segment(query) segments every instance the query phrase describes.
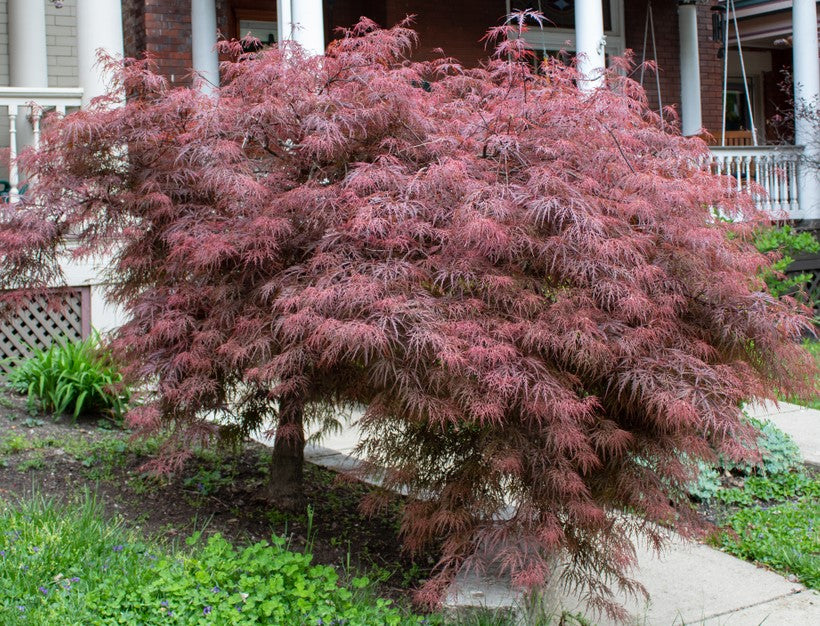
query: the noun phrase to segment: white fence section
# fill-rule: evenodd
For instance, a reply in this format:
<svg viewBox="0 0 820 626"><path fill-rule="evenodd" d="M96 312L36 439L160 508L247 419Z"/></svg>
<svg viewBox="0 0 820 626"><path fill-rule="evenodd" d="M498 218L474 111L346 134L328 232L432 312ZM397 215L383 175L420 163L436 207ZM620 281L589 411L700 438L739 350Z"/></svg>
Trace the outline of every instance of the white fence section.
<svg viewBox="0 0 820 626"><path fill-rule="evenodd" d="M751 184L755 183L762 188L763 194L751 189L758 207L772 214L775 219L799 219L803 217L800 206L798 191L798 179L803 146L727 146L711 148L712 155L709 164L714 173L732 177L738 190L751 188Z"/></svg>
<svg viewBox="0 0 820 626"><path fill-rule="evenodd" d="M16 161L16 157L22 147L18 139L19 119L25 118L31 126L31 136L35 146L39 144L40 130L40 123L44 114L53 109L63 116L68 109L80 108L83 90L79 88L34 88L0 87L0 110L7 112L10 162L8 176L8 188L6 192L9 202L16 202L20 192L20 174Z"/></svg>

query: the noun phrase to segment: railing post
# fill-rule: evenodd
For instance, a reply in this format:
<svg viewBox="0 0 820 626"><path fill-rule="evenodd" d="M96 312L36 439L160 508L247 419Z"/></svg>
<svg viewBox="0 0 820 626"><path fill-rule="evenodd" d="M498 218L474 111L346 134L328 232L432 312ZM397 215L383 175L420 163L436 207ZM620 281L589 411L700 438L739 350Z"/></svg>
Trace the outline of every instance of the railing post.
<svg viewBox="0 0 820 626"><path fill-rule="evenodd" d="M31 111L33 134L33 145L36 150L40 147L40 139L41 131L40 126L43 110L37 103L31 102Z"/></svg>
<svg viewBox="0 0 820 626"><path fill-rule="evenodd" d="M9 156L10 160L9 173L9 181L10 185L9 196L9 203L16 203L19 199L19 174L17 162L18 147L17 144L17 128L18 104L8 104L9 128Z"/></svg>

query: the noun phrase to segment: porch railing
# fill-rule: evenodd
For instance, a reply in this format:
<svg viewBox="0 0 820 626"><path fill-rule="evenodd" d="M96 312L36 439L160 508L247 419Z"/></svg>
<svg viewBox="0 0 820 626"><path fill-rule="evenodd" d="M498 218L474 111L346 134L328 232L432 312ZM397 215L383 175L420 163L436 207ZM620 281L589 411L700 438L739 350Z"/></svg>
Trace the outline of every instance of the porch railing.
<svg viewBox="0 0 820 626"><path fill-rule="evenodd" d="M777 219L800 219L802 215L798 192L798 177L803 146L727 146L725 147L712 147L709 165L714 173L733 177L734 181L729 183L736 185L737 189L751 189L758 207L770 213ZM752 183L758 184L764 193L759 192L752 187Z"/></svg>
<svg viewBox="0 0 820 626"><path fill-rule="evenodd" d="M43 115L51 109L64 116L68 109L80 108L83 92L82 88L38 88L0 87L0 111L5 109L8 115L9 147L10 158L8 188L6 192L9 203L18 200L20 189L20 176L16 158L22 146L18 137L18 120L25 116L31 126L32 139L35 146L39 145L40 133L40 125Z"/></svg>

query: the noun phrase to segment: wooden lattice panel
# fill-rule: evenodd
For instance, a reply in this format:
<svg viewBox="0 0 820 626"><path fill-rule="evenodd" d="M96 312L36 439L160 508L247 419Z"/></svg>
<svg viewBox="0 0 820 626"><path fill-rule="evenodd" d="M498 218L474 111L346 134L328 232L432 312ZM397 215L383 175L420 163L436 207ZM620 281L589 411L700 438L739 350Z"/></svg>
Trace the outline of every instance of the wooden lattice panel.
<svg viewBox="0 0 820 626"><path fill-rule="evenodd" d="M50 302L44 297L33 298L20 307L14 316L6 320L0 320L0 376L10 371L15 364L28 357L36 349L45 349L56 342L77 341L87 336L89 331L89 292L87 287L62 291L55 294L57 297Z"/></svg>

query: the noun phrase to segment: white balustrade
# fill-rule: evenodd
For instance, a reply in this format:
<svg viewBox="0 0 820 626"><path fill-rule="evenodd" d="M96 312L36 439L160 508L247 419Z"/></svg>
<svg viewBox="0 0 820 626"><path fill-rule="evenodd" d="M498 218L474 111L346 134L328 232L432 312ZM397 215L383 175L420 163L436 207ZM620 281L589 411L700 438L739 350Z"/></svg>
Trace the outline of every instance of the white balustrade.
<svg viewBox="0 0 820 626"><path fill-rule="evenodd" d="M727 182L740 190L750 190L759 208L768 212L776 219L801 219L803 215L801 210L798 188L798 177L803 150L802 146L733 146L729 147L712 147L709 166L714 173L728 177Z"/></svg>
<svg viewBox="0 0 820 626"><path fill-rule="evenodd" d="M19 198L21 179L16 158L24 146L18 145L17 120L24 117L28 120L31 126L34 145L39 145L40 135L40 125L43 115L52 110L63 116L68 109L80 108L84 91L80 88L38 88L0 87L0 113L4 108L7 112L9 123L9 186L7 200L15 203Z"/></svg>

